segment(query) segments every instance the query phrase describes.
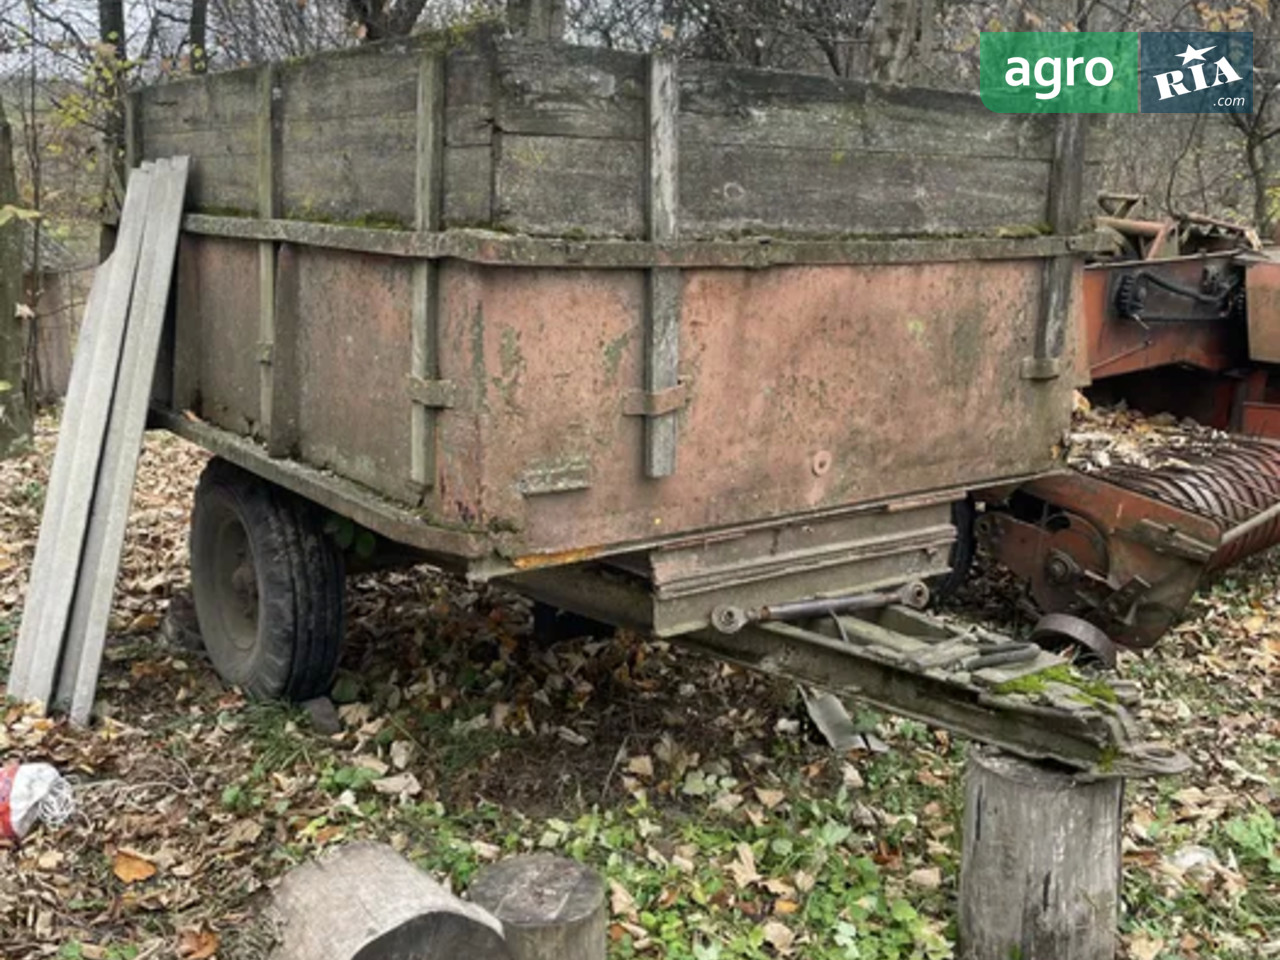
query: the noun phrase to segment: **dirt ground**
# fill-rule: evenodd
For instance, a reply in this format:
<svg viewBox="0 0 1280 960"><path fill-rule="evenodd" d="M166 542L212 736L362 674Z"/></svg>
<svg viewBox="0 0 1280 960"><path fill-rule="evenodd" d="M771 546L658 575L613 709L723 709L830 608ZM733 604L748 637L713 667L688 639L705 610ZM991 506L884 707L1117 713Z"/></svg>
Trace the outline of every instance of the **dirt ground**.
<svg viewBox="0 0 1280 960"><path fill-rule="evenodd" d="M186 518L203 454L171 436L150 435L142 462L99 697L101 719L88 731L30 715L11 703L0 716L0 759L52 762L72 780L80 810L69 823L0 850L0 958L261 957L273 932L253 919L274 878L327 847L361 838L382 839L461 891L483 864L514 852L548 848L593 864L610 882L610 957L731 958L946 958L954 952L959 784L965 746L941 731L854 708L858 722L888 743L888 752L839 755L811 739L790 688L633 635L553 641L532 635L529 605L502 590L471 586L423 568L358 577L350 582L348 641L335 690L343 729L325 737L294 707L252 703L221 684L198 651L172 645L160 630L168 602L186 588ZM1261 557L1204 590L1183 624L1146 657L1126 656L1121 668L1148 691L1142 721L1192 755L1196 767L1183 778L1130 784L1125 844L1124 942L1130 959L1280 956L1280 796L1280 597L1275 579L1280 557ZM36 535L53 435L45 421L32 454L0 465L0 676L7 670ZM1014 584L982 565L949 614L1020 629Z"/></svg>

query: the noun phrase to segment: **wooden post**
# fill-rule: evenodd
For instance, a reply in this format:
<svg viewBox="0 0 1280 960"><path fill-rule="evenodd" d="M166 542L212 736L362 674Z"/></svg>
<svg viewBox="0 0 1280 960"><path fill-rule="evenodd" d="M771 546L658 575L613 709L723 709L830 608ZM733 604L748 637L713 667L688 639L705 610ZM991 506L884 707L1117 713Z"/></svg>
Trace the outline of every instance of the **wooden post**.
<svg viewBox="0 0 1280 960"><path fill-rule="evenodd" d="M575 861L546 854L509 858L481 871L469 889L471 900L489 911L501 921L508 944L516 960L605 960L607 915L603 883L598 874Z"/></svg>
<svg viewBox="0 0 1280 960"><path fill-rule="evenodd" d="M1070 320L1072 285L1075 274L1076 257L1069 253L1049 259L1045 264L1039 317L1035 335L1033 356L1024 359L1022 374L1025 379L1048 380L1061 374L1061 357ZM1077 232L1082 214L1086 127L1084 116L1077 114L1061 114L1057 120L1055 130L1055 148L1047 210L1047 219L1054 235L1071 236Z"/></svg>
<svg viewBox="0 0 1280 960"><path fill-rule="evenodd" d="M679 268L656 267L648 270L645 341L645 392L662 412L645 412L645 476L652 478L666 477L675 473L678 432L680 322L682 283ZM678 127L679 89L675 56L655 51L649 58L648 119L648 238L657 244L678 241ZM674 399L674 406L663 404L662 399Z"/></svg>
<svg viewBox="0 0 1280 960"><path fill-rule="evenodd" d="M438 317L439 307L439 265L437 260L422 259L414 263L410 363L411 432L410 495L416 497L436 483L436 414L451 403L439 381ZM433 52L425 55L419 67L416 118L415 229L420 232L438 231L441 227L443 196L444 107L444 58Z"/></svg>
<svg viewBox="0 0 1280 960"><path fill-rule="evenodd" d="M971 749L966 772L962 859L959 898L960 960L1113 960L1116 954L1121 862L1123 779L1083 781L1073 774L1019 759L988 747Z"/></svg>
<svg viewBox="0 0 1280 960"><path fill-rule="evenodd" d="M257 351L259 370L259 426L262 438L276 448L272 451L276 456L284 452L279 444L271 444L274 422L273 408L275 396L273 370L276 333L276 244L272 241L264 241L259 244L259 337ZM259 216L265 219L274 219L277 214L278 179L277 170L279 132L280 128L275 67L267 63L258 72L257 153L257 184Z"/></svg>
<svg viewBox="0 0 1280 960"><path fill-rule="evenodd" d="M454 896L386 845L373 843L358 843L341 847L334 855L299 867L286 876L274 894L273 904L282 938L272 954L272 960L312 960L321 956L333 960L418 960L511 960L512 954L503 941L499 923L486 912Z"/></svg>

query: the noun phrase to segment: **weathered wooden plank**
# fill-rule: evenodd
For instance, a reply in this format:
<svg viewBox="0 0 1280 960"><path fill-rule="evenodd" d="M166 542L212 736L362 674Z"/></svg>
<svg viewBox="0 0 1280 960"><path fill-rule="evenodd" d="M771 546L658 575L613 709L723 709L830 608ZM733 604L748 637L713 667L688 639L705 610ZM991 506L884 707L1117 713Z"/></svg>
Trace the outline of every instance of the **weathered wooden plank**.
<svg viewBox="0 0 1280 960"><path fill-rule="evenodd" d="M251 68L157 85L141 89L137 95L147 131L158 134L188 130L238 127L249 131L253 129L257 107L255 70Z"/></svg>
<svg viewBox="0 0 1280 960"><path fill-rule="evenodd" d="M491 145L487 144L479 146L446 146L443 152L443 193L441 225L447 227L474 227L487 226L491 221L492 209L493 157Z"/></svg>
<svg viewBox="0 0 1280 960"><path fill-rule="evenodd" d="M491 50L480 53L460 50L450 52L446 59L445 76L445 143L449 146L466 146L487 145L491 143L494 123L493 96L493 55Z"/></svg>
<svg viewBox="0 0 1280 960"><path fill-rule="evenodd" d="M940 91L886 87L830 77L788 74L691 61L682 68L679 126L690 213L683 225L691 238L731 231L815 235L969 232L1040 223L1043 217L1024 217L1029 196L1044 196L1044 165L1055 151L1051 118L992 114L974 96ZM444 126L446 153L444 224L492 225L501 230L594 237L643 237L646 59L640 54L515 40L454 50L447 54ZM412 224L417 60L430 41L422 39L304 60L279 67L283 84L281 167L284 213L301 219ZM179 151L193 156L191 195L198 210L255 210L245 195L253 189L254 90L247 71L235 71L141 93L136 101L144 137L144 156ZM912 203L912 182L931 179L959 188L952 197L942 189ZM847 197L861 189L871 210L850 210ZM886 203L875 206L877 181L887 170ZM498 130L492 162L484 155ZM802 184L793 209L790 185ZM952 167L966 176L946 177Z"/></svg>
<svg viewBox="0 0 1280 960"><path fill-rule="evenodd" d="M675 61L670 56L654 53L649 61L647 214L649 239L658 244L678 240L678 132L679 91ZM680 347L681 275L677 269L656 268L649 271L645 331L645 390L650 396L678 386ZM669 477L676 469L679 411L645 417L644 473L651 478Z"/></svg>
<svg viewBox="0 0 1280 960"><path fill-rule="evenodd" d="M681 150L681 231L687 239L762 233L796 236L979 234L1008 230L1024 233L1042 228L1049 164L1043 161L897 154L847 154L786 148L728 147L688 144ZM544 207L538 214L551 221L560 213Z"/></svg>
<svg viewBox="0 0 1280 960"><path fill-rule="evenodd" d="M524 135L645 140L646 58L639 54L613 50L510 40L497 45L495 70L494 121L499 131Z"/></svg>
<svg viewBox="0 0 1280 960"><path fill-rule="evenodd" d="M189 201L192 209L224 214L229 213L249 214L256 211L256 146L245 153L230 153L219 147L208 149L190 147L188 136L167 136L145 137L141 155L147 158L175 155L185 155L193 158L189 184Z"/></svg>
<svg viewBox="0 0 1280 960"><path fill-rule="evenodd" d="M501 132L495 138L495 187L493 221L494 228L538 235L561 235L595 237L640 237L645 231L644 193L645 145L640 141L511 135Z"/></svg>
<svg viewBox="0 0 1280 960"><path fill-rule="evenodd" d="M365 47L358 56L306 58L279 66L279 76L286 103L285 114L287 121L316 120L326 121L400 115L413 115L416 103L417 65L421 55L416 49L398 46L386 47L380 44Z"/></svg>
<svg viewBox="0 0 1280 960"><path fill-rule="evenodd" d="M1050 160L1054 147L1052 118L1039 115L993 114L972 94L908 87L883 86L825 76L777 73L725 64L690 61L681 68L681 142L855 151L942 154L950 156L985 156Z"/></svg>
<svg viewBox="0 0 1280 960"><path fill-rule="evenodd" d="M104 279L100 293L89 303L96 311L86 318L85 327L93 331L76 355L42 519L23 617L7 689L12 698L49 703L75 588L73 572L78 569L116 374L152 186L151 164L146 164L129 179L115 250L99 271Z"/></svg>
<svg viewBox="0 0 1280 960"><path fill-rule="evenodd" d="M429 54L421 59L418 70L415 157L415 229L421 232L438 230L441 224L443 175L444 123L444 61L439 55ZM410 377L422 381L438 379L438 325L439 291L438 261L422 260L414 263L412 303ZM413 399L411 406L410 482L417 491L434 486L436 472L436 412L424 403Z"/></svg>
<svg viewBox="0 0 1280 960"><path fill-rule="evenodd" d="M974 260L1016 260L1055 257L1068 252L1083 253L1107 250L1105 238L1093 233L1080 236L977 237L811 240L766 239L690 241L657 244L644 241L606 240L573 240L507 235L472 229L453 229L436 233L353 227L288 220L264 220L191 214L184 219L184 229L188 235L251 240L274 239L312 247L370 253L399 258L454 259L482 264L577 268L638 269L653 267L736 267L755 269L782 265L940 263Z"/></svg>
<svg viewBox="0 0 1280 960"><path fill-rule="evenodd" d="M1061 114L1056 117L1055 156L1048 186L1047 221L1055 234L1076 230L1083 216L1084 163L1086 126L1084 116L1075 114ZM1061 372L1061 356L1069 323L1074 275L1074 259L1064 256L1045 263L1041 306L1036 329L1033 355L1024 362L1023 374L1032 379L1051 379Z"/></svg>
<svg viewBox="0 0 1280 960"><path fill-rule="evenodd" d="M79 411L83 408L90 381L88 358L94 355L112 267L110 259L95 272L87 300L85 314L59 427L58 446L63 451L60 459L56 454L47 489L38 540L23 607L23 618L7 681L7 695L19 699L27 697L33 661L42 654L38 629L50 587L58 531L70 475L70 465L80 424Z"/></svg>
<svg viewBox="0 0 1280 960"><path fill-rule="evenodd" d="M100 465L75 590L75 596L57 686L57 702L69 706L73 723L87 724L91 713L116 580L160 340L170 289L182 213L188 166L187 158L157 161L152 173L152 186L134 292L128 319Z"/></svg>
<svg viewBox="0 0 1280 960"><path fill-rule="evenodd" d="M356 223L384 222L407 226L413 223L413 194L415 122L411 115L367 116L357 121L340 118L324 121L284 120L282 132L281 198L283 214L290 217Z"/></svg>

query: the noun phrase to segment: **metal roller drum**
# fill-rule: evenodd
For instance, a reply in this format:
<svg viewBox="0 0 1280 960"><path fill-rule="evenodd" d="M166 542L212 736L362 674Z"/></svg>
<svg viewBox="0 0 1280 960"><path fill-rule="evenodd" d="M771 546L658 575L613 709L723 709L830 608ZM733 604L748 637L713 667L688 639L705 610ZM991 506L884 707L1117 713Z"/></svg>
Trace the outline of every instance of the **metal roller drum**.
<svg viewBox="0 0 1280 960"><path fill-rule="evenodd" d="M1208 562L1208 570L1220 570L1236 564L1247 557L1280 543L1280 443L1263 439L1232 437L1187 447L1170 447L1155 458L1162 463L1154 469L1118 465L1099 474L1115 484L1162 500L1215 521L1224 531L1221 543Z"/></svg>

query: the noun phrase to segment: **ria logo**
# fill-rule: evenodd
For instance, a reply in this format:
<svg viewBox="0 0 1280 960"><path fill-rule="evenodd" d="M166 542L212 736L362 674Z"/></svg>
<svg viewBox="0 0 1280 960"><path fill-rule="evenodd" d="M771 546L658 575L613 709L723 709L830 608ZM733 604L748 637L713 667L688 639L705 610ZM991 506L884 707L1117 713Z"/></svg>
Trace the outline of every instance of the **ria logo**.
<svg viewBox="0 0 1280 960"><path fill-rule="evenodd" d="M1245 32L1153 32L1141 34L1141 112L1196 113L1250 113L1253 105L1253 34Z"/></svg>
<svg viewBox="0 0 1280 960"><path fill-rule="evenodd" d="M1154 75L1161 101L1176 96L1186 96L1195 91L1201 91L1227 84L1244 82L1241 76L1225 55L1213 62L1214 77L1211 83L1206 77L1206 66L1210 65L1205 56L1218 45L1211 45L1197 50L1189 42L1184 52L1176 55L1181 59L1183 69L1172 70ZM1194 87L1187 87L1186 82L1192 82ZM1189 73L1189 80L1183 77Z"/></svg>
<svg viewBox="0 0 1280 960"><path fill-rule="evenodd" d="M1253 108L1253 34L1248 32L983 32L980 37L980 94L985 105L997 113L1251 113Z"/></svg>

